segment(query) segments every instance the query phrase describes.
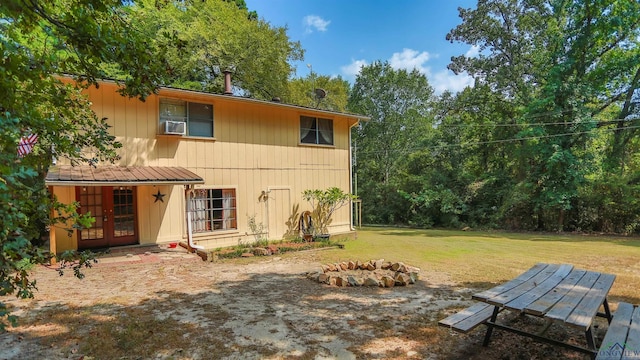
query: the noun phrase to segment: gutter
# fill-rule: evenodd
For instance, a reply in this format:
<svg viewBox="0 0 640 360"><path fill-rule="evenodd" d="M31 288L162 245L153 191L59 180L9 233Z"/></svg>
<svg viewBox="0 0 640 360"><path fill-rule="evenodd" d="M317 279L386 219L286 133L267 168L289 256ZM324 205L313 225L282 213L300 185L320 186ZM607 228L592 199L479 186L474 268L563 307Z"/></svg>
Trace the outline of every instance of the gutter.
<svg viewBox="0 0 640 360"><path fill-rule="evenodd" d="M350 193L357 196L357 175L354 170L353 158L352 145L352 129L356 126L360 124L360 121L366 121L371 118L364 118L357 121L349 127L349 173L349 183ZM353 220L354 218L354 203L355 202L351 201L349 212L350 216L349 222L351 231L356 231L355 225ZM354 175L355 177L356 186L355 188L356 194L354 194Z"/></svg>
<svg viewBox="0 0 640 360"><path fill-rule="evenodd" d="M193 242L193 234L191 220L191 203L190 198L193 193L194 189L189 187L186 192L186 197L187 205L186 203L187 221L187 238L188 250L192 252L192 249L203 250L205 246L197 245Z"/></svg>

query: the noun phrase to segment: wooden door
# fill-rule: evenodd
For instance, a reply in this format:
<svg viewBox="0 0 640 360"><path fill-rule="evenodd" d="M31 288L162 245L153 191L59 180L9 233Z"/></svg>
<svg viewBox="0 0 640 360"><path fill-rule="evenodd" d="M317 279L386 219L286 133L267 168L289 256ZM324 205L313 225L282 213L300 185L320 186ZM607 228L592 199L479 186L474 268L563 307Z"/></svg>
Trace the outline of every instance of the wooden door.
<svg viewBox="0 0 640 360"><path fill-rule="evenodd" d="M291 201L290 190L287 188L269 188L267 201L268 229L268 238L272 240L282 239L288 228L286 223L289 219L291 212Z"/></svg>
<svg viewBox="0 0 640 360"><path fill-rule="evenodd" d="M79 230L78 243L78 249L107 247L138 244L137 231L137 217L135 187L130 186L108 187L95 187L76 187L76 197L80 204L79 214L91 214L95 219L95 223L89 228Z"/></svg>

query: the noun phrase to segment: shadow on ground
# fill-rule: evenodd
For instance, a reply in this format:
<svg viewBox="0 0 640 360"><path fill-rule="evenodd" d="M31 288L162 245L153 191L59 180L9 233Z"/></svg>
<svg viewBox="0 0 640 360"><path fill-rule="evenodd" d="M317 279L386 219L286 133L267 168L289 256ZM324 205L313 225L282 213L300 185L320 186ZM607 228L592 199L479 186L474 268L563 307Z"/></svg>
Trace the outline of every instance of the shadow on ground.
<svg viewBox="0 0 640 360"><path fill-rule="evenodd" d="M13 303L14 309L21 309L21 325L0 336L0 359L125 359L472 359L583 359L582 355L496 331L490 347L480 346L485 331L482 326L464 336L437 326L437 321L470 304L470 295L475 289L430 284L427 277L414 286L389 289L373 288L336 288L315 283L300 273L288 274L273 272L251 273L251 268L239 266L227 271L216 268L217 264L201 264L198 276L192 277L193 267L171 269L169 278L166 270L133 265L124 270L102 269L106 271L121 271L120 288L116 284L86 283L51 279L50 292L56 289L61 293L43 300ZM552 336L580 342L582 334L559 327L550 329ZM164 281L173 284L172 290L143 291L145 285ZM535 321L507 317L503 319L526 327L540 326ZM479 290L490 284L468 284Z"/></svg>

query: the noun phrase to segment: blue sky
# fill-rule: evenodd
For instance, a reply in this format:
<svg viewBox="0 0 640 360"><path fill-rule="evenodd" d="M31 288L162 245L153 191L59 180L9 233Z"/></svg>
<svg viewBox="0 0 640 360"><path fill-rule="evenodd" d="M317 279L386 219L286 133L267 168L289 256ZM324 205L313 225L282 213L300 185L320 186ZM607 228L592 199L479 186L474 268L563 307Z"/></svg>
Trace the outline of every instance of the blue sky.
<svg viewBox="0 0 640 360"><path fill-rule="evenodd" d="M295 63L297 77L308 76L310 64L314 73L335 76L339 75L353 83L360 66L377 61L388 61L394 68L417 69L426 75L436 92L440 93L446 89L456 92L473 82L467 75L455 75L446 68L452 56L477 53L469 44L451 43L445 40L446 34L461 22L457 12L458 7L475 8L476 0L322 0L245 0L249 10L255 10L261 18L275 26L287 26L289 39L300 42L305 51L305 61Z"/></svg>

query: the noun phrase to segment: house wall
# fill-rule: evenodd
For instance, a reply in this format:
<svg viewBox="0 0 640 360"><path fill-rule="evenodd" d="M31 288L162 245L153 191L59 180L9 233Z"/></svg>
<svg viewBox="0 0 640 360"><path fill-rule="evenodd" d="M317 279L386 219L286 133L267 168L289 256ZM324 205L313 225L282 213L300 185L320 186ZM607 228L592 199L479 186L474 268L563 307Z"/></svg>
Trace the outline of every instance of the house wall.
<svg viewBox="0 0 640 360"><path fill-rule="evenodd" d="M227 187L236 188L238 230L194 236L198 244L210 247L236 245L251 238L247 224L248 216L256 216L256 221L268 227L270 239L280 239L286 229L285 225L294 204L300 204L300 211L310 210L310 206L300 197L305 189L323 189L337 185L348 194L350 187L349 129L357 120L335 114L317 113L310 109L282 106L231 97L168 89L163 89L159 94L148 97L145 102L120 96L113 83L104 83L97 89L92 87L87 91L98 118L106 117L113 133L124 146L119 150L121 166L178 166L186 168L205 179L205 186ZM184 186L139 186L137 193L139 242L145 244L184 240L186 235ZM161 135L159 117L159 98L163 96L212 104L214 111L214 139L169 135ZM299 115L307 115L334 119L334 146L312 146L299 144ZM337 211L330 229L331 233L351 232L349 207ZM167 195L163 202L155 202L153 195L159 190ZM64 192L61 187L56 187L56 194Z"/></svg>
<svg viewBox="0 0 640 360"><path fill-rule="evenodd" d="M54 227L56 234L55 238L56 240L56 245L58 252L69 250L77 249L77 231L69 231L71 228L71 223L66 224L58 224ZM73 203L75 200L75 187L54 187L54 193L60 202L67 204Z"/></svg>

